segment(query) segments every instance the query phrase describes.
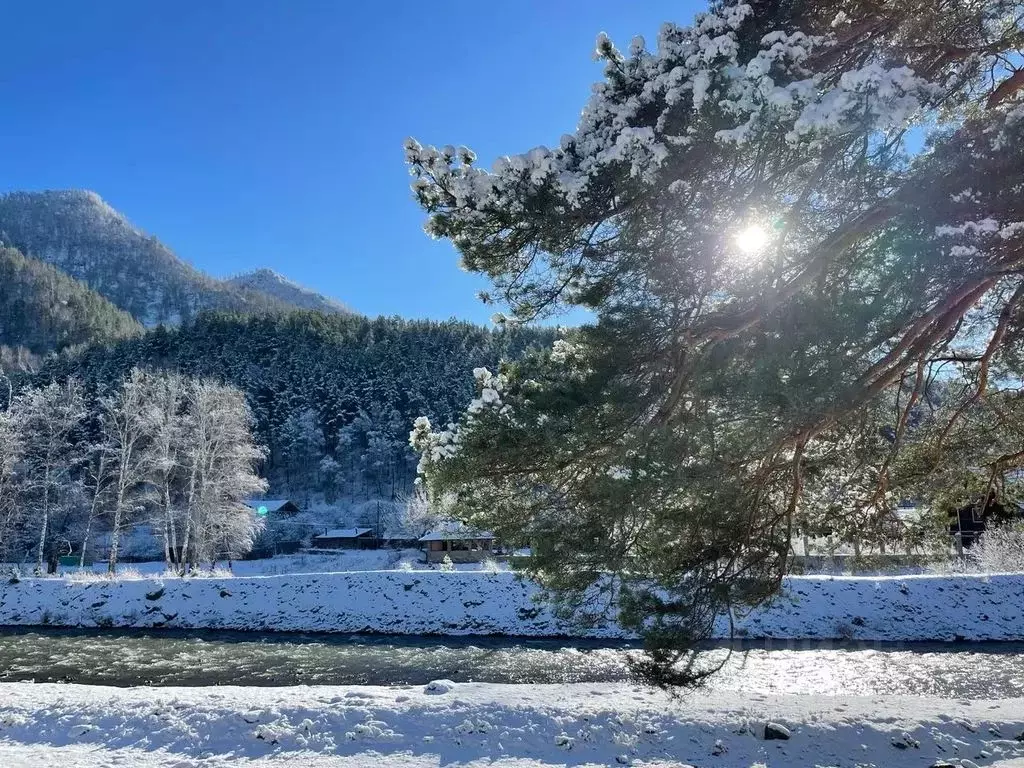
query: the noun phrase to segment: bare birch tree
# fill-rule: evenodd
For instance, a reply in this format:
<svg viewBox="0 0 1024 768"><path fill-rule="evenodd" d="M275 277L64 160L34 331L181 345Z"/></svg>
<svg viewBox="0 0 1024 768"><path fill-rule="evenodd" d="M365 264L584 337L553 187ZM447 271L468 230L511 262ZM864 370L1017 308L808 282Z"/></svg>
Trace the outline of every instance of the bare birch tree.
<svg viewBox="0 0 1024 768"><path fill-rule="evenodd" d="M22 448L20 435L16 431L10 412L0 411L0 560L10 551L13 537L17 532L21 517L21 507L18 503L15 466L19 463Z"/></svg>
<svg viewBox="0 0 1024 768"><path fill-rule="evenodd" d="M101 417L104 436L103 450L109 457L111 476L111 508L109 512L111 531L111 540L108 569L112 573L116 571L121 535L125 525L139 506L144 485L149 478L153 456L148 444L150 433L150 378L138 369L134 369L116 393L100 399Z"/></svg>
<svg viewBox="0 0 1024 768"><path fill-rule="evenodd" d="M106 445L102 444L92 446L85 472L86 478L85 485L89 498L89 511L82 537L81 551L79 558L79 567L84 567L93 526L103 513L103 504L111 482L110 459L110 452L104 449Z"/></svg>
<svg viewBox="0 0 1024 768"><path fill-rule="evenodd" d="M152 397L150 412L151 491L153 495L154 523L162 532L165 563L169 569L177 568L180 562L178 535L180 523L180 505L175 503L175 485L179 480L182 445L182 425L185 385L180 373L152 374L150 382Z"/></svg>
<svg viewBox="0 0 1024 768"><path fill-rule="evenodd" d="M37 569L41 573L47 554L46 548L51 515L64 500L71 485L71 472L81 458L72 439L73 434L82 424L86 411L79 383L73 378L62 384L52 383L45 387L29 391L16 398L11 409L13 426L21 438L23 453L19 472L21 495L25 507L39 522ZM48 570L54 570L54 562Z"/></svg>
<svg viewBox="0 0 1024 768"><path fill-rule="evenodd" d="M263 454L251 435L252 416L240 390L213 382L200 380L188 383L186 396L187 410L182 437L182 464L185 469L184 528L181 546L182 558L181 571L196 570L202 562L214 562L221 555L231 557L249 551L263 524L242 501L247 497L265 490L267 484L255 474L254 467Z"/></svg>

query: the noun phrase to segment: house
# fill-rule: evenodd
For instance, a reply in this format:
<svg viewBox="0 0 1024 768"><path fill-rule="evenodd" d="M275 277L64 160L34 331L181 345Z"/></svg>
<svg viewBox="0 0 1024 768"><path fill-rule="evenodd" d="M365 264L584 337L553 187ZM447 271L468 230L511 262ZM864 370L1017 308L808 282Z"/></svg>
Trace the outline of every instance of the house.
<svg viewBox="0 0 1024 768"><path fill-rule="evenodd" d="M969 549L987 528L1000 525L1021 518L1024 514L1020 508L1006 507L999 501L994 492L990 492L986 501L980 498L975 502L956 509L951 509L948 513L950 534L958 539L958 548Z"/></svg>
<svg viewBox="0 0 1024 768"><path fill-rule="evenodd" d="M371 549L376 548L377 540L372 528L362 528L330 529L312 538L312 547L316 549Z"/></svg>
<svg viewBox="0 0 1024 768"><path fill-rule="evenodd" d="M265 521L265 526L248 557L256 558L297 552L301 548L303 539L309 534L309 525L296 522L301 509L295 502L287 499L246 499L243 503Z"/></svg>
<svg viewBox="0 0 1024 768"><path fill-rule="evenodd" d="M427 563L440 563L447 555L453 563L481 562L491 556L495 537L492 533L473 529L457 521L446 521L417 540L425 547Z"/></svg>
<svg viewBox="0 0 1024 768"><path fill-rule="evenodd" d="M298 505L292 501L287 499L249 499L242 502L247 506L256 512L261 515L289 516L297 514L301 511Z"/></svg>

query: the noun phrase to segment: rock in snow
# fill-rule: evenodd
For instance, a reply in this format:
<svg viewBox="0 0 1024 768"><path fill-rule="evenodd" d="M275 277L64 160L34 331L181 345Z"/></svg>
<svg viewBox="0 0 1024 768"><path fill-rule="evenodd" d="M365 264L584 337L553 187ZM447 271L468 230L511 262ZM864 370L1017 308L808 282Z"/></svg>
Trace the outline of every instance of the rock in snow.
<svg viewBox="0 0 1024 768"><path fill-rule="evenodd" d="M788 740L792 737L790 730L784 726L773 722L768 722L764 728L764 740Z"/></svg>
<svg viewBox="0 0 1024 768"><path fill-rule="evenodd" d="M424 686L424 693L433 695L437 695L449 693L454 689L455 685L453 681L445 679L431 681L431 682Z"/></svg>

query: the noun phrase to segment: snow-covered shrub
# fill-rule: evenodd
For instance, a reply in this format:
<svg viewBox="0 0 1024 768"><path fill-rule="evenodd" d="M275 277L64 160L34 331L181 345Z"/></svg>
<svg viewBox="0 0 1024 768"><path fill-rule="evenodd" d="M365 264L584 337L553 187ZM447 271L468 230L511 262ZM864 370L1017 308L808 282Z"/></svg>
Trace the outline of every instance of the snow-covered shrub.
<svg viewBox="0 0 1024 768"><path fill-rule="evenodd" d="M454 564L449 555L446 554L441 562L440 566L440 570L446 572L451 572L455 570Z"/></svg>
<svg viewBox="0 0 1024 768"><path fill-rule="evenodd" d="M200 569L190 573L189 576L193 578L233 578L234 574L231 569L224 567L216 567L211 569Z"/></svg>
<svg viewBox="0 0 1024 768"><path fill-rule="evenodd" d="M968 563L981 572L990 573L1024 572L1024 523L1015 523L992 528L984 532L967 554Z"/></svg>
<svg viewBox="0 0 1024 768"><path fill-rule="evenodd" d="M114 581L137 580L145 578L149 578L149 576L142 573L136 568L121 566L114 575L105 570L101 571L97 571L77 569L64 574L65 579L73 583L92 583L102 581Z"/></svg>
<svg viewBox="0 0 1024 768"><path fill-rule="evenodd" d="M84 570L78 569L64 574L64 579L73 583L90 583L100 581L107 579L109 575L106 571L102 572L97 572L89 570Z"/></svg>
<svg viewBox="0 0 1024 768"><path fill-rule="evenodd" d="M398 563L397 570L406 572L410 572L413 570L413 566L411 562L407 560L403 560Z"/></svg>
<svg viewBox="0 0 1024 768"><path fill-rule="evenodd" d="M481 563L480 568L483 571L489 573L499 573L502 569L499 563L494 558L488 557Z"/></svg>

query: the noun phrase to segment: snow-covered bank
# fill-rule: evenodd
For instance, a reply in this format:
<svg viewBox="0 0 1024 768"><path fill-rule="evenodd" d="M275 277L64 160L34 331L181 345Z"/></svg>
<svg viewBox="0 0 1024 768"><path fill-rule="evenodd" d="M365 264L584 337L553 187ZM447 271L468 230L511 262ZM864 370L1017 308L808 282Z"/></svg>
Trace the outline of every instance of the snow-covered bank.
<svg viewBox="0 0 1024 768"><path fill-rule="evenodd" d="M84 584L62 579L28 579L0 585L0 625L25 625L208 628L274 631L311 631L419 634L554 636L574 634L574 629L559 621L537 598L537 586L510 573L372 571L237 578L102 580ZM991 576L841 577L794 577L787 580L782 596L738 622L739 635L750 638L807 639L848 639L902 641L931 640L1024 640L1024 575ZM588 632L597 637L622 637L620 628L608 626Z"/></svg>
<svg viewBox="0 0 1024 768"><path fill-rule="evenodd" d="M247 765L435 766L440 765L534 766L550 765L849 766L931 766L941 759L955 765L1023 765L1024 699L967 702L915 697L853 698L695 695L676 702L662 693L620 684L546 685L444 684L424 687L150 688L121 689L70 685L4 684L0 716L0 763L8 768L65 763L87 768L117 764L137 766L211 766L244 759ZM768 723L775 735L785 738L765 739Z"/></svg>

